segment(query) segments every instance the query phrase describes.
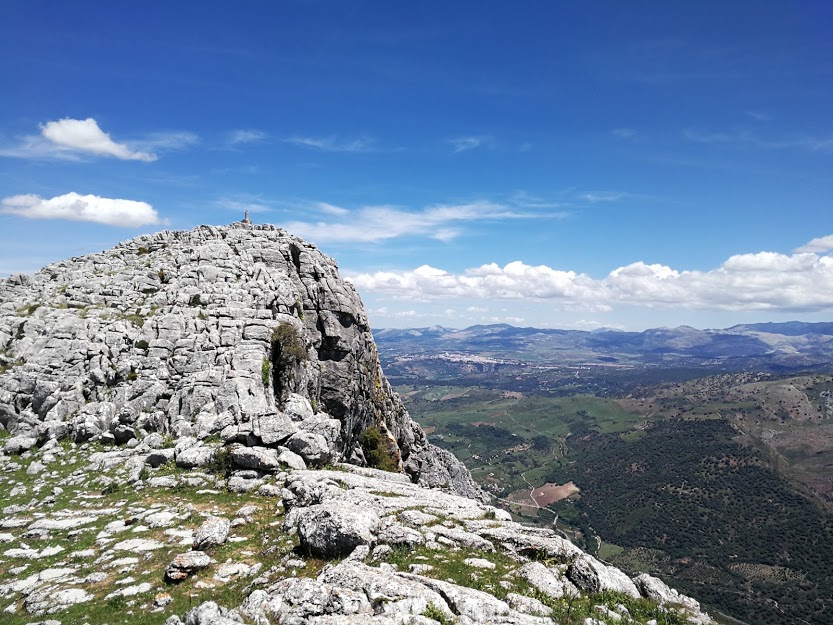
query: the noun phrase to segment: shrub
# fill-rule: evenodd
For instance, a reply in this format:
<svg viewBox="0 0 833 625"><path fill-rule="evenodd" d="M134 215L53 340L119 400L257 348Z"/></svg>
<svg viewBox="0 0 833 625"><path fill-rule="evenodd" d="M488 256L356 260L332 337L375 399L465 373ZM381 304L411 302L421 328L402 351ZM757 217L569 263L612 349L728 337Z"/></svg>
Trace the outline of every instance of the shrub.
<svg viewBox="0 0 833 625"><path fill-rule="evenodd" d="M307 359L307 354L305 348L296 328L291 323L282 323L274 329L271 337L271 341L273 352L277 351L281 359L285 361L293 360L302 361Z"/></svg>
<svg viewBox="0 0 833 625"><path fill-rule="evenodd" d="M231 474L234 469L233 462L231 458L231 450L225 446L218 449L213 453L210 462L206 465L206 470L211 473L227 478Z"/></svg>
<svg viewBox="0 0 833 625"><path fill-rule="evenodd" d="M454 621L449 617L433 603L429 603L428 605L421 615L436 621L442 625L452 625Z"/></svg>
<svg viewBox="0 0 833 625"><path fill-rule="evenodd" d="M272 378L276 397L281 398L293 378L295 366L308 358L304 343L295 326L289 323L282 323L273 330L271 337L272 366Z"/></svg>
<svg viewBox="0 0 833 625"><path fill-rule="evenodd" d="M390 439L382 432L378 426L374 425L365 430L361 436L360 443L366 460L369 466L391 472L398 472L398 464L396 451Z"/></svg>
<svg viewBox="0 0 833 625"><path fill-rule="evenodd" d="M271 367L270 362L268 358L264 357L262 363L261 372L262 378L262 382L264 386L268 386L271 378Z"/></svg>

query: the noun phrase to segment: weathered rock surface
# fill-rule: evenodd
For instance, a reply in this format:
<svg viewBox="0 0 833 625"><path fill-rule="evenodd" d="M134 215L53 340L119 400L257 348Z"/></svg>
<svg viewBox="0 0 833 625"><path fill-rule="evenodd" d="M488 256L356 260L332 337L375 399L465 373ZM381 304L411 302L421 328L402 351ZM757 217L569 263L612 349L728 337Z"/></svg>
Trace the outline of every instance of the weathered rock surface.
<svg viewBox="0 0 833 625"><path fill-rule="evenodd" d="M583 554L572 562L567 572L569 579L581 590L587 592L597 592L610 591L619 592L635 597L639 597L640 593L633 581L620 570L602 563L588 554Z"/></svg>
<svg viewBox="0 0 833 625"><path fill-rule="evenodd" d="M368 545L374 542L380 521L375 511L355 507L349 503L331 502L332 503L318 504L302 509L296 514L297 530L301 547L316 557L331 558L346 556L360 545Z"/></svg>
<svg viewBox="0 0 833 625"><path fill-rule="evenodd" d="M609 590L661 604L654 615L673 612L698 625L713 623L696 602L646 574L633 579L589 556L554 531L515 524L508 513L488 505L466 469L451 454L429 446L421 429L411 420L383 377L365 315L354 289L339 279L335 263L311 246L274 228L242 224L141 237L99 254L56 263L33 275L0 280L0 403L0 496L8 500L0 517L2 609L22 623L39 614L77 614L93 601L128 606L127 615L151 609L168 625L298 624L461 625L545 625L566 594L593 612L587 623L609 625L626 617L624 605L595 605ZM377 427L400 474L367 467L359 439L369 426ZM232 584L245 599L240 606L221 606L209 600L180 615L169 612L186 597L234 596L215 591Z"/></svg>
<svg viewBox="0 0 833 625"><path fill-rule="evenodd" d="M196 551L204 551L213 547L223 544L227 539L230 527L230 521L224 518L214 516L206 519L197 530L194 535L193 548Z"/></svg>
<svg viewBox="0 0 833 625"><path fill-rule="evenodd" d="M212 436L231 443L268 448L283 445L312 467L339 461L365 463L359 437L372 425L396 442L395 459L420 484L445 487L468 496L483 496L462 464L429 444L423 432L411 419L383 376L365 312L354 287L340 278L336 263L313 246L274 227L241 222L224 227L201 226L191 231L162 232L133 239L101 253L55 263L34 274L0 280L0 347L0 426L14 435L5 442L5 453L21 453L51 439L69 436L80 442L92 439L124 445L156 433L170 435L177 444L172 459L158 439L146 462L153 468L173 459L181 468L205 467L216 460L217 448L199 443ZM274 470L272 458L234 458L247 468ZM138 467L131 481L140 478Z"/></svg>
<svg viewBox="0 0 833 625"><path fill-rule="evenodd" d="M212 560L208 555L201 551L191 551L177 555L165 570L165 578L169 581L177 582L185 579L190 575L210 565Z"/></svg>

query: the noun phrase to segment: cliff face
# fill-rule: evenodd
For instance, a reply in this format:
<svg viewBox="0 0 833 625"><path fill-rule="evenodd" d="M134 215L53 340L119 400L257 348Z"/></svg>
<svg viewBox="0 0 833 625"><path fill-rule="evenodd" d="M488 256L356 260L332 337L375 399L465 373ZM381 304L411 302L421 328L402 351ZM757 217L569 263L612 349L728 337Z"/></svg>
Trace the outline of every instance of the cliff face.
<svg viewBox="0 0 833 625"><path fill-rule="evenodd" d="M352 285L340 279L336 263L313 246L276 228L240 222L226 227L199 227L189 232L163 232L134 239L102 253L55 263L31 276L21 275L0 281L0 424L14 436L8 444L23 449L57 438L123 444L155 432L199 444L216 439L262 450L289 449L311 465L345 461L362 466L382 459L425 486L445 486L464 496L481 496L465 468L449 454L431 446L390 387L381 370L364 308ZM213 451L183 453L183 466L207 461ZM368 441L362 435L374 426L376 453L367 459Z"/></svg>

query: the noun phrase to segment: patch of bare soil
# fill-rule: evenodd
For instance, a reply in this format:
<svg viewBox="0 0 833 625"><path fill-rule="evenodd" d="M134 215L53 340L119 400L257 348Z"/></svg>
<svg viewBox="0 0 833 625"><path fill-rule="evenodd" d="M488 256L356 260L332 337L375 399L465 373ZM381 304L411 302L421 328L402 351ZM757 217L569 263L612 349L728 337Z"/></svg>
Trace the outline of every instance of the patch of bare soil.
<svg viewBox="0 0 833 625"><path fill-rule="evenodd" d="M560 485L549 483L534 489L531 496L537 505L544 507L561 500L580 493L580 489L572 482L565 483L567 484Z"/></svg>

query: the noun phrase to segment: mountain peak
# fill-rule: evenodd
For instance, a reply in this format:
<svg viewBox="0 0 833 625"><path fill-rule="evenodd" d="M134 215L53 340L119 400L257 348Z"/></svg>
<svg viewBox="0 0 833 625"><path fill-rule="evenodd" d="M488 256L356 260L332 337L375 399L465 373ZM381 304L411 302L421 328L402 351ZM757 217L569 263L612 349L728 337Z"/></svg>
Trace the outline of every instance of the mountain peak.
<svg viewBox="0 0 833 625"><path fill-rule="evenodd" d="M44 441L53 438L124 443L157 432L175 437L220 438L227 444L312 450L304 460L313 464L342 460L362 465L371 462L361 444L364 431L378 429L390 461L417 480L459 488L466 494L478 494L463 466L449 472L453 462L430 445L407 413L382 373L363 305L352 285L340 278L336 263L314 246L274 226L245 220L225 226L200 226L189 231L164 231L128 240L107 251L54 263L30 276L16 276L0 282L0 344L5 346L0 362L0 424L15 435Z"/></svg>

